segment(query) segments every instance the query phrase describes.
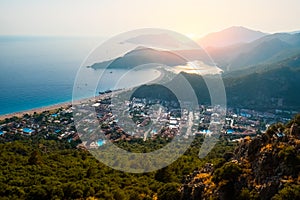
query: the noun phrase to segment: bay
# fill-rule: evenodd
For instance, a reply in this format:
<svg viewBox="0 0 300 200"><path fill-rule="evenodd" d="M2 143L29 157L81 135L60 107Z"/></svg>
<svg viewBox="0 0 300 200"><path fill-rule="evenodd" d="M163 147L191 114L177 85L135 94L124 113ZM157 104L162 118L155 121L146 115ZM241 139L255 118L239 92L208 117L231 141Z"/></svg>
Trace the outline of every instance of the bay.
<svg viewBox="0 0 300 200"><path fill-rule="evenodd" d="M104 40L103 38L88 38L82 37L78 38L58 37L8 36L0 36L0 115L27 110L51 105L71 101L74 82L78 71L85 58L88 56L90 51L92 50ZM114 80L114 77L119 77L127 72L120 70L113 70L103 74L103 77L95 90L91 91L85 91L81 97L91 96L96 91L102 91L110 89L116 89L117 80ZM130 86L130 80L140 81L149 80L160 75L156 71L145 71L132 72L124 78L128 80L126 85L122 85L122 87ZM99 75L103 72L85 68L83 77L92 82L98 81Z"/></svg>

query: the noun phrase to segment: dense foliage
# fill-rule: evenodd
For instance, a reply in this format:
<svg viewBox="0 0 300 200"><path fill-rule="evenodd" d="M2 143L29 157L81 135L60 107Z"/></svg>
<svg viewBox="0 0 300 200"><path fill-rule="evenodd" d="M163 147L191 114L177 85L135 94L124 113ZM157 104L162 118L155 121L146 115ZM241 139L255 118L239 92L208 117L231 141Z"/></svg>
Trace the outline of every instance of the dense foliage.
<svg viewBox="0 0 300 200"><path fill-rule="evenodd" d="M273 125L264 133L253 138L247 137L240 142L238 148L235 149L234 154L230 158L230 153L226 153L223 157L226 161L210 167L212 165L205 165L188 179L183 185L183 199L219 199L230 200L239 199L256 200L261 199L265 200L274 199L272 200L282 199L289 200L300 199L300 145L300 115L298 115L287 124L278 123Z"/></svg>
<svg viewBox="0 0 300 200"><path fill-rule="evenodd" d="M247 137L238 145L221 138L212 151L203 159L199 159L198 154L204 138L200 136L196 137L191 146L177 161L167 167L151 173L137 174L126 173L109 168L97 160L87 151L83 149L76 149L76 143L60 140L54 137L45 139L43 134L28 136L13 134L5 134L0 137L0 199L114 199L118 200L155 199L159 200L186 199L278 199L300 199L299 175L300 167L299 143L300 139L300 114L287 124L276 124L270 127L267 132L254 138ZM149 152L162 147L169 142L163 138L145 141L138 140L126 142L121 140L115 143L122 148L134 152Z"/></svg>
<svg viewBox="0 0 300 200"><path fill-rule="evenodd" d="M1 199L86 199L89 197L100 199L151 199L155 198L164 199L168 195L173 200L179 193L179 186L184 175L187 175L197 168L209 161L216 163L220 162L220 156L234 148L233 144L227 145L224 141L219 143L209 155L207 158L200 160L197 156L203 137L197 137L188 151L179 159L171 165L156 172L141 174L131 174L114 170L97 161L88 151L76 149L68 141L53 139L44 139L43 135L38 135L27 137L19 135L6 135L1 137L0 152L1 157L0 164L0 193ZM142 147L148 151L164 144L161 140L154 140L154 141L132 145L120 141L118 145L129 150L138 152ZM2 142L9 139L11 142ZM177 190L172 190L177 186Z"/></svg>

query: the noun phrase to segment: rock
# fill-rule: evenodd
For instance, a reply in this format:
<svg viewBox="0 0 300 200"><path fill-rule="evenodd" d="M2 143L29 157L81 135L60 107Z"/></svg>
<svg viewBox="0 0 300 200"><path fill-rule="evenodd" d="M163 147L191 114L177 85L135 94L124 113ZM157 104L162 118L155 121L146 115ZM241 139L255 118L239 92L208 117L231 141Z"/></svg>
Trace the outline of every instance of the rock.
<svg viewBox="0 0 300 200"><path fill-rule="evenodd" d="M252 156L256 155L259 151L263 143L262 139L259 137L257 137L253 139L250 143L248 147L248 151L247 152L248 156Z"/></svg>
<svg viewBox="0 0 300 200"><path fill-rule="evenodd" d="M230 199L251 198L267 200L272 199L281 190L288 187L286 183L297 185L299 184L300 162L299 154L300 152L300 125L300 114L295 122L291 125L289 124L285 126L280 124L270 129L264 134L255 137L251 139L250 137L246 138L240 142L238 148L235 149L234 154L224 154L223 158L227 161L224 165L215 170L213 165L210 163L205 164L201 169L194 171L187 182L187 186L183 187L183 199L191 200L200 199L216 199L225 200ZM230 163L234 163L242 170L233 181L227 178L233 176L232 171L221 168ZM283 137L276 133L284 133ZM242 196L242 190L244 196Z"/></svg>
<svg viewBox="0 0 300 200"><path fill-rule="evenodd" d="M290 135L294 136L299 139L300 139L300 126L299 126L295 123L293 123L290 129Z"/></svg>
<svg viewBox="0 0 300 200"><path fill-rule="evenodd" d="M273 182L268 182L268 183L263 185L259 193L262 200L268 200L272 198L278 191L279 183L278 179L277 181Z"/></svg>

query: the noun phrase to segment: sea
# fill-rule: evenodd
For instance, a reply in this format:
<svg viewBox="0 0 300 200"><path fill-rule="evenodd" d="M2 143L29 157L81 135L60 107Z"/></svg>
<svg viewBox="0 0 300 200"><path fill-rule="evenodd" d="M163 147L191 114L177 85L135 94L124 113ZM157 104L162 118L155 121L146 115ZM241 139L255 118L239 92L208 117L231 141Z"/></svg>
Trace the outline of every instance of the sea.
<svg viewBox="0 0 300 200"><path fill-rule="evenodd" d="M112 89L116 89L116 80L112 77L123 77L122 74L127 74L122 70L112 70L104 74L99 70L95 70L81 65L93 49L100 45L107 38L97 37L52 37L20 36L0 36L0 115L23 111L27 110L72 101L72 96L73 88L78 72L85 73L80 77L84 77L90 82L99 81L99 75L104 76L93 91L87 91L82 93L82 98L95 95L99 92ZM150 80L159 76L158 72L154 70L141 70L135 72L129 73L125 79L127 84L121 86L124 88L131 86L130 80L141 81Z"/></svg>

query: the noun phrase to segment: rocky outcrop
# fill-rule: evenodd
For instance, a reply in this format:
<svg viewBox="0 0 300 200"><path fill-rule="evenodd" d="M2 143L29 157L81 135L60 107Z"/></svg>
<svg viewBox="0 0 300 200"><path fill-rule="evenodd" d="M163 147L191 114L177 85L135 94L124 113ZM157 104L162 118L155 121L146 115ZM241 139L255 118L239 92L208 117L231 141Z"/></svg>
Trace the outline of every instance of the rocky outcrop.
<svg viewBox="0 0 300 200"><path fill-rule="evenodd" d="M300 139L300 126L298 124L294 123L293 123L291 127L289 132L290 134L290 135L294 136L299 139Z"/></svg>
<svg viewBox="0 0 300 200"><path fill-rule="evenodd" d="M182 186L181 191L182 191L182 195L181 199L184 200L194 200L203 199L205 194L205 190L211 187L211 177L214 167L212 163L207 163L199 170L195 170L192 174L185 177L184 177Z"/></svg>
<svg viewBox="0 0 300 200"><path fill-rule="evenodd" d="M233 157L227 155L223 157L227 161L224 165L217 168L212 167L210 170L207 170L209 163L188 178L183 184L182 191L182 199L190 200L199 199L244 199L260 199L267 200L272 199L275 195L280 196L282 191L286 188L299 188L300 180L300 116L297 116L294 120L286 125L278 124L271 127L266 133L253 138L247 137L242 140L234 152ZM289 196L300 194L300 191L288 191L294 193Z"/></svg>

